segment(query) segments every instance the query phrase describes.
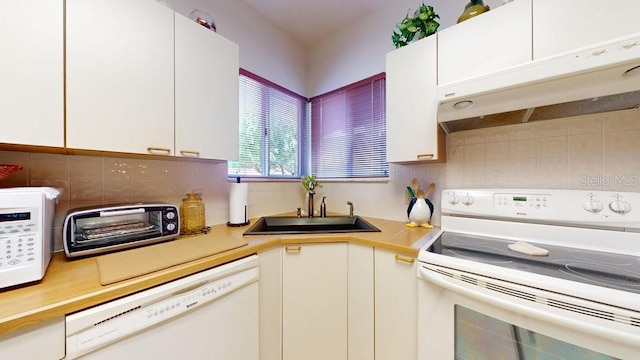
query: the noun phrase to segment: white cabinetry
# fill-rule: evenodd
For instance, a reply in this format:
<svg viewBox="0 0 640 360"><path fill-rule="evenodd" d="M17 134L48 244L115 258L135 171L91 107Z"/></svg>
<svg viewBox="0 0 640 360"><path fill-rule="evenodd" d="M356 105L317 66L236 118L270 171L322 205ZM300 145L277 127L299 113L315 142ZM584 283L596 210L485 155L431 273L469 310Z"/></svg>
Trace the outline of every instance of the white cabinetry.
<svg viewBox="0 0 640 360"><path fill-rule="evenodd" d="M350 243L348 246L348 360L370 360L375 358L374 353L374 321L374 260L373 256L374 250L372 247Z"/></svg>
<svg viewBox="0 0 640 360"><path fill-rule="evenodd" d="M239 52L238 45L181 15L176 13L175 18L175 150L177 156L232 160L238 158L239 145L238 141L239 75Z"/></svg>
<svg viewBox="0 0 640 360"><path fill-rule="evenodd" d="M346 243L287 245L283 247L283 360L324 360L329 359L334 360L347 359L347 311L348 297L347 284L348 251Z"/></svg>
<svg viewBox="0 0 640 360"><path fill-rule="evenodd" d="M408 360L417 359L417 295L418 281L417 277L415 259L383 250L375 249L375 360L394 360L399 359Z"/></svg>
<svg viewBox="0 0 640 360"><path fill-rule="evenodd" d="M533 54L535 59L541 58L605 41L631 34L640 32L640 24L637 13L638 2L634 0L613 0L592 3L578 0L533 0Z"/></svg>
<svg viewBox="0 0 640 360"><path fill-rule="evenodd" d="M437 36L433 35L386 54L386 86L387 162L408 162L426 160L436 160L441 162L445 160L445 141L444 134L437 123L437 85L436 81L437 71L436 52Z"/></svg>
<svg viewBox="0 0 640 360"><path fill-rule="evenodd" d="M0 56L0 130L0 143L60 147L64 147L63 89L63 0L26 0L16 1L2 0L0 15L0 42L2 46L2 56Z"/></svg>
<svg viewBox="0 0 640 360"><path fill-rule="evenodd" d="M438 84L444 84L475 77L527 62L532 60L532 38L531 34L532 20L532 0L517 0L438 32ZM555 1L560 4L565 1Z"/></svg>
<svg viewBox="0 0 640 360"><path fill-rule="evenodd" d="M154 0L66 0L66 60L67 148L148 154L153 153L164 155L173 154L174 134L174 11Z"/></svg>
<svg viewBox="0 0 640 360"><path fill-rule="evenodd" d="M7 334L0 336L0 359L30 359L53 360L61 359L65 357L65 322L63 317L61 317L13 331Z"/></svg>
<svg viewBox="0 0 640 360"><path fill-rule="evenodd" d="M260 281L259 282L259 321L260 327L259 334L259 358L262 360L282 360L282 249L279 247L258 254L259 260Z"/></svg>

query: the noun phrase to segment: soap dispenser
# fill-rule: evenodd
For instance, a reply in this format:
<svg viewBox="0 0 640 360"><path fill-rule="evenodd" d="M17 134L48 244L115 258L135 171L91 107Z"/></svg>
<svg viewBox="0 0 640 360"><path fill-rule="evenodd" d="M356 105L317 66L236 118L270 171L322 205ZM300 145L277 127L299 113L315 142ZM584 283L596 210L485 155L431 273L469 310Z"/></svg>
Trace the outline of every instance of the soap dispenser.
<svg viewBox="0 0 640 360"><path fill-rule="evenodd" d="M320 209L320 217L324 218L325 216L326 218L326 209L325 198L327 197L323 197L321 202Z"/></svg>

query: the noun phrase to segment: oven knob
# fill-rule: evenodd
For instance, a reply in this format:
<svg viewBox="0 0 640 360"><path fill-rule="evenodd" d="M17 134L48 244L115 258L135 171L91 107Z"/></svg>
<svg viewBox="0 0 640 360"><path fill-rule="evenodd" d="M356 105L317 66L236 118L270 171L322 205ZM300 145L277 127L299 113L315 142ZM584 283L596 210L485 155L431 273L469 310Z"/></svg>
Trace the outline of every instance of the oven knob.
<svg viewBox="0 0 640 360"><path fill-rule="evenodd" d="M612 201L609 205L610 210L616 213L621 214L625 214L630 212L631 208L630 204L625 201L622 200L617 197L616 200Z"/></svg>
<svg viewBox="0 0 640 360"><path fill-rule="evenodd" d="M172 231L176 229L176 224L174 223L168 223L166 226L166 227L168 231Z"/></svg>
<svg viewBox="0 0 640 360"><path fill-rule="evenodd" d="M468 194L467 194L462 197L461 201L464 205L469 206L473 204L474 202L474 200L472 196Z"/></svg>
<svg viewBox="0 0 640 360"><path fill-rule="evenodd" d="M167 212L166 217L167 219L171 220L175 218L176 216L177 215L173 212Z"/></svg>
<svg viewBox="0 0 640 360"><path fill-rule="evenodd" d="M583 208L587 211L594 213L597 213L603 210L603 205L601 201L590 198L583 203Z"/></svg>
<svg viewBox="0 0 640 360"><path fill-rule="evenodd" d="M459 200L458 196L454 193L450 193L448 197L448 202L452 205L458 204Z"/></svg>

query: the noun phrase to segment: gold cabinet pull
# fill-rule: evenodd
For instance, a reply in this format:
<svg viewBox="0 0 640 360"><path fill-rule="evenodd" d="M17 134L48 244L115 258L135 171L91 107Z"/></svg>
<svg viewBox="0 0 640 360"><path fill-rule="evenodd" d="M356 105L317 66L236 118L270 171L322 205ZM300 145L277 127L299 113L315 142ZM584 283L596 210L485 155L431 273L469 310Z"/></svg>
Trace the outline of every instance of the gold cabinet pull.
<svg viewBox="0 0 640 360"><path fill-rule="evenodd" d="M180 154L184 156L187 156L200 157L200 153L199 151L189 150L180 150Z"/></svg>
<svg viewBox="0 0 640 360"><path fill-rule="evenodd" d="M417 157L418 159L427 158L433 158L434 156L434 154L418 154Z"/></svg>
<svg viewBox="0 0 640 360"><path fill-rule="evenodd" d="M407 263L409 264L413 264L415 260L416 259L412 258L404 257L399 255L395 255L395 260L401 262Z"/></svg>
<svg viewBox="0 0 640 360"><path fill-rule="evenodd" d="M158 147L147 147L147 151L150 153L157 152L165 152L168 154L172 153L170 148Z"/></svg>
<svg viewBox="0 0 640 360"><path fill-rule="evenodd" d="M286 252L289 253L299 253L301 250L301 246L286 246L285 249Z"/></svg>

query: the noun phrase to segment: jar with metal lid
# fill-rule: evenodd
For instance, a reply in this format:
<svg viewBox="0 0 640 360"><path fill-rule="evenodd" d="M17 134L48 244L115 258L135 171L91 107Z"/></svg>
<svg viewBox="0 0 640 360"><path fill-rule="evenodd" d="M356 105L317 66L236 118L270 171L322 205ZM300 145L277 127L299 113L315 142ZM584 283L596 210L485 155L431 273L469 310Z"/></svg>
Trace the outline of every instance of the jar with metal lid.
<svg viewBox="0 0 640 360"><path fill-rule="evenodd" d="M201 194L193 192L186 194L186 198L184 198L180 207L180 218L181 234L193 234L202 232L205 227L205 206L202 200Z"/></svg>

